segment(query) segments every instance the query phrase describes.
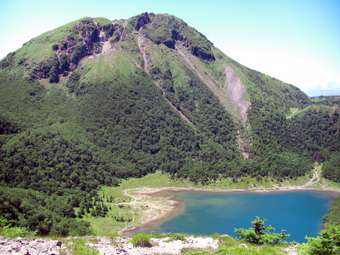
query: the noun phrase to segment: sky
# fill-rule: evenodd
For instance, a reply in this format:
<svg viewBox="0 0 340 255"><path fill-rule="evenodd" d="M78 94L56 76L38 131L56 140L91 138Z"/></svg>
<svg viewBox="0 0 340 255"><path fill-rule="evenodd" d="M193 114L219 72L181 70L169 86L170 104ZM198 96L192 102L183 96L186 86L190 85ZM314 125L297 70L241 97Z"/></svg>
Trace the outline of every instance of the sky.
<svg viewBox="0 0 340 255"><path fill-rule="evenodd" d="M74 20L84 17L105 17L111 19L127 18L143 12L167 13L172 14L182 19L202 33L226 54L247 67L260 71L286 82L293 84L312 96L334 94L340 94L340 0L194 0L95 0L0 0L0 58L21 47L23 43L40 34Z"/></svg>

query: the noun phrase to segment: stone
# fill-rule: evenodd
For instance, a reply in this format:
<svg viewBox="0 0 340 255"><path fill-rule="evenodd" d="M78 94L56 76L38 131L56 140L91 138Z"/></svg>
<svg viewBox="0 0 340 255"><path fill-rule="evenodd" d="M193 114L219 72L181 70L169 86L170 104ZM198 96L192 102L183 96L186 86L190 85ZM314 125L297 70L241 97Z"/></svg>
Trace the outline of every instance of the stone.
<svg viewBox="0 0 340 255"><path fill-rule="evenodd" d="M183 41L184 39L184 37L180 34L181 33L175 30L173 30L172 29L171 34L172 39L173 39L177 41Z"/></svg>
<svg viewBox="0 0 340 255"><path fill-rule="evenodd" d="M147 24L151 22L151 20L149 15L146 11L145 13L141 14L137 19L135 26L135 29L138 31Z"/></svg>
<svg viewBox="0 0 340 255"><path fill-rule="evenodd" d="M175 49L175 47L176 41L171 39L165 41L162 43L168 47L168 48Z"/></svg>
<svg viewBox="0 0 340 255"><path fill-rule="evenodd" d="M214 61L215 59L214 55L212 53L208 52L205 50L199 47L195 46L191 48L191 53L197 57L203 60L208 61Z"/></svg>
<svg viewBox="0 0 340 255"><path fill-rule="evenodd" d="M9 239L0 237L0 254L3 255L52 255L52 254L56 255L60 255L60 246L57 245L59 241L50 240L42 239L27 239L23 238Z"/></svg>

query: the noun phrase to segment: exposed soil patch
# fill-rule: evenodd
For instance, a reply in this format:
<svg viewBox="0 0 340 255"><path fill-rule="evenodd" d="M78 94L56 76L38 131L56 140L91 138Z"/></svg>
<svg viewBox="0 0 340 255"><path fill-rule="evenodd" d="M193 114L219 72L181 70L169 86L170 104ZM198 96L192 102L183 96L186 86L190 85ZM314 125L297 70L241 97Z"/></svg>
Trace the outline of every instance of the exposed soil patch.
<svg viewBox="0 0 340 255"><path fill-rule="evenodd" d="M233 104L237 111L239 116L242 123L245 124L247 120L247 112L250 106L250 102L246 100L246 89L237 75L232 68L226 66L225 71L225 81L224 90L226 94L230 100Z"/></svg>
<svg viewBox="0 0 340 255"><path fill-rule="evenodd" d="M149 63L151 63L151 60L150 55L147 51L146 49L147 45L147 40L144 35L140 32L138 34L137 41L140 52L143 58L143 67L145 72L149 74Z"/></svg>

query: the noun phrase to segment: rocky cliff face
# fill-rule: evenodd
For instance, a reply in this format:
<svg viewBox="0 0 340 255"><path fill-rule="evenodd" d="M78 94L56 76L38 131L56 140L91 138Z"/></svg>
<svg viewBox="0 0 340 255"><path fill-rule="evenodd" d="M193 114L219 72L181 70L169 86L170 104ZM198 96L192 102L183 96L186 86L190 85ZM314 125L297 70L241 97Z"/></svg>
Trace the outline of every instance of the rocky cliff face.
<svg viewBox="0 0 340 255"><path fill-rule="evenodd" d="M61 76L66 76L77 68L78 64L84 57L96 55L100 54L103 49L103 44L108 41L113 44L121 40L124 30L122 23L114 22L107 24L98 24L93 18L85 18L76 23L69 34L59 42L54 43L52 47L54 54L44 61L36 63L33 66L28 59L21 59L19 63L23 65L28 69L31 69L30 73L32 79L47 79L52 83L58 82ZM156 15L152 13L144 13L140 15L130 19L129 22L138 32L142 29L145 36L156 44L163 44L171 49L175 49L177 44L183 45L195 56L207 62L216 60L212 50L213 45L201 34L182 21L172 16L166 15ZM4 68L15 65L15 52L7 56L4 60L0 62L0 66Z"/></svg>
<svg viewBox="0 0 340 255"><path fill-rule="evenodd" d="M102 25L97 24L93 19L84 19L74 26L72 34L67 36L62 42L52 45L55 55L44 62L39 63L32 71L32 79L44 79L48 78L50 82L54 83L59 81L60 75L67 76L69 72L75 70L81 59L87 56L99 54L103 51L103 43L109 40L112 44L120 40L123 33L123 27L118 23Z"/></svg>
<svg viewBox="0 0 340 255"><path fill-rule="evenodd" d="M177 43L185 46L192 54L201 59L207 61L211 61L215 60L214 54L212 52L212 48L213 44L209 41L201 34L197 31L190 27L184 22L178 19L173 16L167 15L158 15L150 14L145 13L137 18L137 22L136 27L139 31L142 27L146 27L143 31L146 37L152 41L157 44L163 44L171 49L175 49Z"/></svg>

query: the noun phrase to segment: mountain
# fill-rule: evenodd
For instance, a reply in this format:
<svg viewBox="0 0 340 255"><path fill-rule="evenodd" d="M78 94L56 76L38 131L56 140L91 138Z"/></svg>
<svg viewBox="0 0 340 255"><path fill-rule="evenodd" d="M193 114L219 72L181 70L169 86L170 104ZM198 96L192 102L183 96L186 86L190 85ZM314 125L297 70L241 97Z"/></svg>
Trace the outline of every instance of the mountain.
<svg viewBox="0 0 340 255"><path fill-rule="evenodd" d="M45 194L65 196L77 207L81 202L78 195L90 191L89 201L99 185L115 185L122 177L141 176L160 169L178 177L204 183L222 177L237 178L241 176L269 176L280 179L305 175L312 167L312 162L326 160L340 149L340 133L339 104L337 100L312 99L297 88L237 63L218 49L202 34L178 18L167 14L144 13L128 19L111 21L104 18L84 18L43 34L24 44L22 48L10 54L0 62L0 178L5 201L14 191L18 195L24 189L30 189L29 200L41 201L41 207L49 201ZM331 178L339 181L339 170Z"/></svg>

